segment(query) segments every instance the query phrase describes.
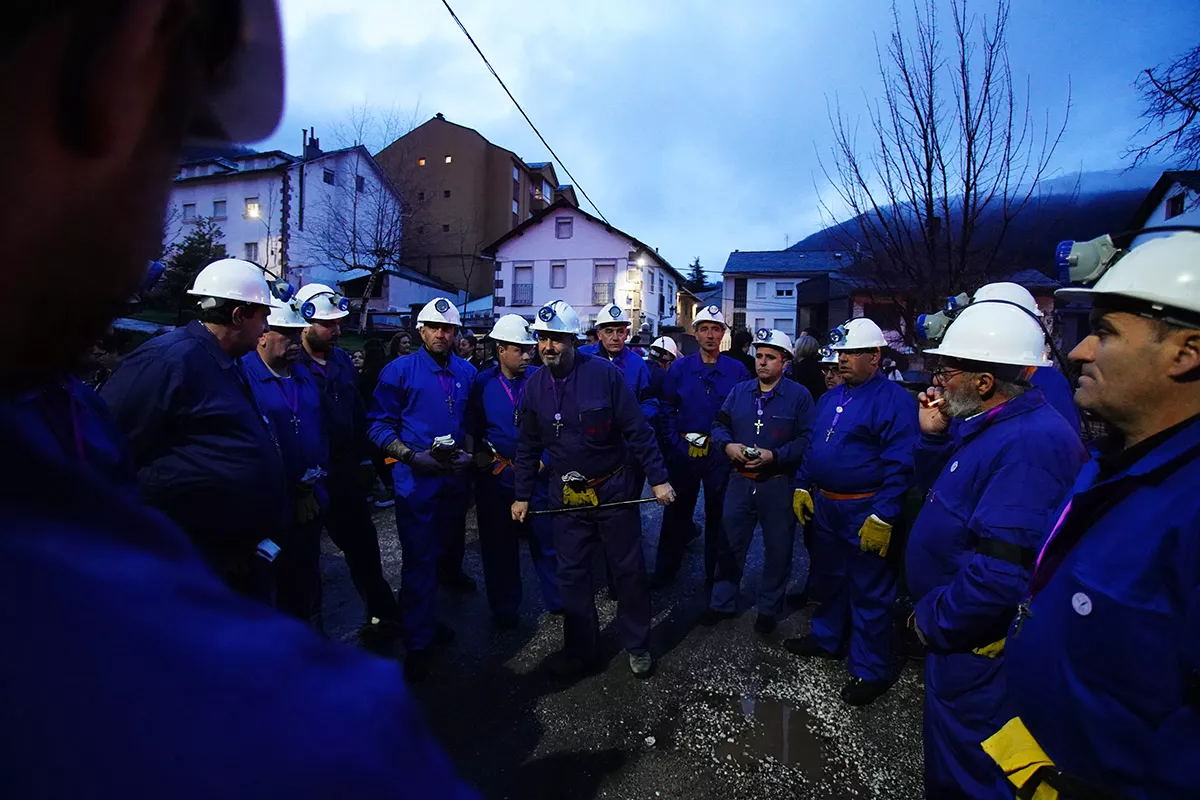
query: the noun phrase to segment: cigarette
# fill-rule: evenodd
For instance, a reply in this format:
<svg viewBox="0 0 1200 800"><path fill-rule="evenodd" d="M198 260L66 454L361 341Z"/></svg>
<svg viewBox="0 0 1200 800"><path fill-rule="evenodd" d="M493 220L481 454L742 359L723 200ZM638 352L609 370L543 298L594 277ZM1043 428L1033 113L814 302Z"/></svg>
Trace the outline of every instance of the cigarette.
<svg viewBox="0 0 1200 800"><path fill-rule="evenodd" d="M938 397L931 400L927 400L922 403L922 407L929 409L939 407L945 403L945 397Z"/></svg>

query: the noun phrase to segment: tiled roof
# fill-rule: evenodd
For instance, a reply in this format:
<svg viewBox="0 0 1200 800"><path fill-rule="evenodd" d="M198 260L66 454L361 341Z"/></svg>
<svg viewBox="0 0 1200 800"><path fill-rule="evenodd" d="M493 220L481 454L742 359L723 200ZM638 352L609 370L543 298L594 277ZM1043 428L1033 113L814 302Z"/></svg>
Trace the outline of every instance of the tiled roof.
<svg viewBox="0 0 1200 800"><path fill-rule="evenodd" d="M723 271L723 275L749 275L762 274L785 275L802 275L808 273L826 273L839 271L852 262L852 254L844 251L815 250L807 251L785 250L783 251L736 251L730 254Z"/></svg>

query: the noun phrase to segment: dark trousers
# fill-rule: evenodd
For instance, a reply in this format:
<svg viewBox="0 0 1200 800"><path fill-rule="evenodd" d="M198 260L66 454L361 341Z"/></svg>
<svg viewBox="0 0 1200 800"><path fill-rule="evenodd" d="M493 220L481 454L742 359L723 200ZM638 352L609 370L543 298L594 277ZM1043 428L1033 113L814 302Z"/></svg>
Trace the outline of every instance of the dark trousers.
<svg viewBox="0 0 1200 800"><path fill-rule="evenodd" d="M320 566L322 519L319 517L306 523L295 524L289 533L275 562L276 582L276 607L281 611L308 623L319 631L323 629L321 614L322 587Z"/></svg>
<svg viewBox="0 0 1200 800"><path fill-rule="evenodd" d="M462 574L465 555L466 517L470 504L470 493L469 489L452 502L452 514L449 522L442 530L437 569L439 575L451 577Z"/></svg>
<svg viewBox="0 0 1200 800"><path fill-rule="evenodd" d="M631 654L649 653L650 609L649 587L641 541L640 513L636 505L614 509L564 513L553 516L554 543L557 556L559 585L565 614L564 637L566 650L584 661L599 658L599 632L593 575L593 556L597 546L603 547L613 578L618 600L616 624L621 645ZM598 501L602 503L634 499L634 478L623 470L597 489Z"/></svg>
<svg viewBox="0 0 1200 800"><path fill-rule="evenodd" d="M326 528L333 542L344 553L354 586L366 604L366 616L395 621L399 619L399 611L391 589L383 574L378 537L367 506L365 489L359 484L357 465L332 468L326 480L326 486L329 496L329 507L326 516Z"/></svg>
<svg viewBox="0 0 1200 800"><path fill-rule="evenodd" d="M735 474L729 478L724 511L724 535L719 552L715 582L712 588L710 606L717 611L735 612L747 555L756 526L761 526L764 546L763 573L759 584L757 611L763 615L778 616L783 612L784 597L791 571L795 536L796 519L791 507L792 488L789 476L782 475L760 482Z"/></svg>
<svg viewBox="0 0 1200 800"><path fill-rule="evenodd" d="M455 479L439 477L416 478L412 489L407 495L397 496L395 508L398 535L402 550L401 581L399 594L403 637L406 648L410 650L424 650L431 644L437 624L437 572L442 543L446 540L446 530L460 518L466 500L463 483Z"/></svg>
<svg viewBox="0 0 1200 800"><path fill-rule="evenodd" d="M249 538L226 539L215 539L210 535L198 535L191 530L187 531L204 559L216 575L233 590L245 596L271 606L275 606L275 565L257 554L257 541L252 542Z"/></svg>
<svg viewBox="0 0 1200 800"><path fill-rule="evenodd" d="M656 573L671 577L679 570L686 546L694 537L693 517L702 484L705 497L704 547L705 575L709 583L713 582L720 543L723 537L723 513L730 470L728 462L719 456L711 455L704 459L676 459L668 463L670 482L676 493L676 500L664 509L658 548L656 555Z"/></svg>
<svg viewBox="0 0 1200 800"><path fill-rule="evenodd" d="M1003 656L993 659L970 652L925 654L925 702L923 723L925 760L925 796L939 800L954 798L976 800L1008 798L1013 797L1013 788L995 762L982 750L981 743L1004 725L1011 716L1006 710L1002 664Z"/></svg>
<svg viewBox="0 0 1200 800"><path fill-rule="evenodd" d="M556 576L556 562L550 518L542 516L530 517L526 523L517 523L511 519L511 506L514 500L513 487L503 485L498 476L487 475L476 478L476 503L484 578L489 606L494 614L516 614L522 599L522 584L520 566L520 539L526 538L546 610L556 610L562 607ZM535 500L534 506L545 508L545 500L542 496L540 504Z"/></svg>

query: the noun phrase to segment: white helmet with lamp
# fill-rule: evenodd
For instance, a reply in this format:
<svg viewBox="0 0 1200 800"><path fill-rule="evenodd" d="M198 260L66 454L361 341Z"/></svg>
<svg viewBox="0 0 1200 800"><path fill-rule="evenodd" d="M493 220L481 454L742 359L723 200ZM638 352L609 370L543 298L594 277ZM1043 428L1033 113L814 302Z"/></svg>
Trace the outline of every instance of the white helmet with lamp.
<svg viewBox="0 0 1200 800"><path fill-rule="evenodd" d="M418 328L425 323L449 325L461 327L461 318L458 310L452 301L444 297L438 297L426 304L419 313L417 319Z"/></svg>
<svg viewBox="0 0 1200 800"><path fill-rule="evenodd" d="M789 358L792 358L793 344L790 338L784 333L776 329L759 328L756 332L752 345L756 350L761 347L765 347L779 350Z"/></svg>
<svg viewBox="0 0 1200 800"><path fill-rule="evenodd" d="M240 259L226 258L214 262L203 268L197 275L192 288L186 294L201 297L201 308L213 308L224 300L275 307L285 301L273 294L273 288L268 282L262 268L252 262Z"/></svg>
<svg viewBox="0 0 1200 800"><path fill-rule="evenodd" d="M710 322L718 324L724 328L728 327L719 306L713 304L700 308L691 324L694 331L701 322Z"/></svg>
<svg viewBox="0 0 1200 800"><path fill-rule="evenodd" d="M296 299L300 315L308 322L316 320L324 321L341 320L349 315L349 300L325 284L313 283L304 286L297 292Z"/></svg>
<svg viewBox="0 0 1200 800"><path fill-rule="evenodd" d="M576 311L566 302L559 300L555 300L541 307L538 311L535 319L529 329L534 332L561 333L577 336L581 333L580 319Z"/></svg>
<svg viewBox="0 0 1200 800"><path fill-rule="evenodd" d="M301 329L307 327L309 323L298 312L295 305L290 303L284 303L271 309L268 319L269 327L276 328Z"/></svg>
<svg viewBox="0 0 1200 800"><path fill-rule="evenodd" d="M680 358L682 354L674 340L670 337L662 336L653 341L650 347L651 351L660 351L669 355L674 359Z"/></svg>
<svg viewBox="0 0 1200 800"><path fill-rule="evenodd" d="M487 334L488 338L501 343L517 345L535 345L536 339L529 333L529 323L522 317L516 314L506 314L499 318L494 325L492 330Z"/></svg>
<svg viewBox="0 0 1200 800"><path fill-rule="evenodd" d="M854 318L844 323L831 331L829 347L834 351L861 350L886 347L888 344L881 329L874 321L866 318Z"/></svg>
<svg viewBox="0 0 1200 800"><path fill-rule="evenodd" d="M938 347L924 352L928 354L988 364L1005 365L1020 367L1045 367L1053 365L1046 355L1047 346L1042 327L1029 310L1001 300L977 300L959 313L947 329Z"/></svg>
<svg viewBox="0 0 1200 800"><path fill-rule="evenodd" d="M1015 283L1009 282L998 282L985 285L976 290L972 302L977 302L985 300L997 300L1010 302L1023 307L1039 318L1043 316L1043 312L1039 308L1033 295L1025 288Z"/></svg>
<svg viewBox="0 0 1200 800"><path fill-rule="evenodd" d="M610 326L619 325L632 326L632 321L627 311L613 302L602 307L596 318L595 327L600 328Z"/></svg>

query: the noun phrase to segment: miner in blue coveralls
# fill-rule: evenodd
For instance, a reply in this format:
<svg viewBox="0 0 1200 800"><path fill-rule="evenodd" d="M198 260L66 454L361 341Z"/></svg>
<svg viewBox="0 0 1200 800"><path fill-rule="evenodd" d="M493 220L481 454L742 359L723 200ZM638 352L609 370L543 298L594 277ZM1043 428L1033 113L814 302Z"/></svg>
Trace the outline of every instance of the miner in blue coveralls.
<svg viewBox="0 0 1200 800"><path fill-rule="evenodd" d="M469 398L477 370L452 352L460 321L458 310L448 298L440 297L430 301L418 315L418 332L424 345L414 353L392 361L382 370L369 416L371 440L390 457L397 459L393 472L396 495L395 513L402 552L400 603L404 642L406 648L405 673L412 682L422 680L430 674L430 645L451 642L454 631L438 623L436 612L438 562L444 542L466 507L468 484L467 469L474 463L468 418Z"/></svg>
<svg viewBox="0 0 1200 800"><path fill-rule="evenodd" d="M880 328L871 320L857 317L834 330L831 346L837 352L844 385L823 395L818 404L811 443L799 471L793 505L801 524L813 521L810 591L822 600L812 619L812 633L802 638L785 640L784 647L798 656L837 657L849 646L848 668L851 677L840 693L843 700L852 705L867 705L887 690L892 683L892 607L896 591L896 574L887 556L893 528L900 520L905 496L913 482L913 454L918 434L917 405L905 389L880 373L881 349L887 343Z"/></svg>
<svg viewBox="0 0 1200 800"><path fill-rule="evenodd" d="M1069 355L1082 368L1075 401L1111 425L1116 433L1084 467L1053 523L1030 580L1029 592L1009 632L1005 652L1006 723L983 746L1022 795L1039 798L1195 798L1200 781L1200 381L1200 231L1178 231L1092 259L1073 250L1072 274L1095 285L1058 290L1057 299L1091 305L1091 332Z"/></svg>
<svg viewBox="0 0 1200 800"><path fill-rule="evenodd" d="M906 578L916 606L910 623L925 646L925 699L924 718L925 796L933 798L1005 798L1013 795L1004 776L979 745L1003 724L1003 664L1006 633L1018 605L1023 600L1034 559L1058 508L1087 457L1078 432L1051 407L1041 390L1027 383L1033 370L1047 366L1045 336L1036 316L1022 305L1000 300L977 299L953 320L939 346L925 353L938 359L933 386L919 396L921 435L914 458L918 484L928 494L911 530L906 550Z"/></svg>
<svg viewBox="0 0 1200 800"><path fill-rule="evenodd" d="M9 413L0 413L0 444L11 465L0 484L0 624L6 639L0 666L0 704L7 729L0 792L9 797L96 797L333 796L461 799L478 796L457 779L397 674L397 664L322 639L301 624L232 591L214 575L179 525L143 503L98 459ZM161 246L163 214L186 136L210 142L262 140L271 134L283 107L283 60L276 6L271 0L239 0L229 3L6 3L0 62L0 90L7 115L0 137L5 152L22 154L0 202L0 274L25 300L7 304L6 356L0 363L0 404L49 384L73 368L143 278L147 253ZM176 434L202 435L190 405L172 419L166 442L188 462L159 455L157 465L189 481L233 466L233 482L246 476L231 456L244 451L242 420L232 403L222 406L232 358L201 343L216 334L201 323L202 332L185 328L151 351L161 360L158 402L192 389L189 380L170 388L184 360L202 370L204 441L182 442ZM199 507L198 523L241 530L243 517L260 515L259 480L272 471L266 462L225 500ZM138 372L155 369L137 356L122 395ZM265 315L234 311L242 324L258 316L256 341ZM38 323L53 308L54 335ZM232 325L213 326L228 339ZM133 447L145 459L145 440ZM85 421L78 432L92 441Z"/></svg>
<svg viewBox="0 0 1200 800"><path fill-rule="evenodd" d="M738 384L724 402L712 429L713 446L726 455L734 470L727 487L723 519L724 536L719 549L715 581L702 624L710 625L735 615L747 553L756 526L761 526L764 546L763 573L759 584L755 630L763 636L774 632L791 572L796 522L791 506L795 475L809 443L814 405L810 392L798 383L783 379L784 365L791 360L792 344L783 332L764 328L755 332L756 379Z"/></svg>
<svg viewBox="0 0 1200 800"><path fill-rule="evenodd" d="M282 458L274 432L254 396L239 358L255 349L271 307L279 304L259 266L239 259L220 259L201 270L188 294L198 297L199 319L145 343L128 355L101 391L117 425L130 440L143 500L168 515L187 532L215 570L234 588L265 601L271 600L273 578L269 563L278 553L277 538L289 528L291 511Z"/></svg>
<svg viewBox="0 0 1200 800"><path fill-rule="evenodd" d="M723 451L711 445L712 426L723 403L735 386L752 378L745 366L719 351L727 326L717 305L710 305L698 311L692 326L700 351L676 360L671 366L664 381L661 404L665 436L671 447L664 451L672 484L678 493L678 500L664 510L652 586L664 587L672 581L680 568L685 548L696 536L693 518L701 486L704 490L704 558L706 582L711 584L716 567L718 547L721 540L724 503L731 467Z"/></svg>
<svg viewBox="0 0 1200 800"><path fill-rule="evenodd" d="M527 321L514 313L499 318L488 336L496 343L497 365L478 373L469 399L474 442L483 470L475 479L476 502L480 544L487 598L496 624L502 628L515 628L519 620L518 612L522 597L519 543L526 538L546 610L561 614L562 605L558 589L550 519L541 515L525 523L513 521L510 511L514 498L514 463L517 447L519 413L528 381L528 365L536 340L530 335ZM540 468L535 488L534 505L546 508L547 473Z"/></svg>
<svg viewBox="0 0 1200 800"><path fill-rule="evenodd" d="M355 587L365 604L365 620L359 631L360 639L370 647L380 647L400 635L399 609L391 588L383 574L378 536L367 505L365 471L370 472L365 404L358 389L358 374L348 353L336 346L343 321L349 314L349 300L323 283L309 283L299 289L295 306L307 324L302 334L298 364L316 379L327 424L329 455L325 485L329 504L322 517L330 538L343 552Z"/></svg>
<svg viewBox="0 0 1200 800"><path fill-rule="evenodd" d="M665 336L655 340L650 346L646 360L649 373L649 396L656 405L654 416L649 420L654 431L658 445L665 459L669 448L666 427L666 410L661 401L666 377L671 364L682 355L673 339Z"/></svg>
<svg viewBox="0 0 1200 800"><path fill-rule="evenodd" d="M268 319L269 330L260 337L256 350L242 357L243 368L259 407L268 418L280 447L292 509L291 524L278 543L282 549L275 561L276 607L322 630L321 603L320 541L323 514L329 506L323 478L330 457L327 424L321 405L320 391L313 376L296 360L301 350L300 336L307 323L290 302L272 309Z"/></svg>
<svg viewBox="0 0 1200 800"><path fill-rule="evenodd" d="M630 669L637 678L649 678L654 667L650 649L650 605L638 507L630 503L640 496L640 487L627 467L632 454L649 478L654 497L662 505L675 499L651 430L622 376L600 358L575 352L575 338L581 330L577 313L567 304L557 300L539 309L533 327L544 366L528 379L522 409L515 470L515 499L510 512L516 521L526 520L543 452L548 453L550 510L581 508L552 515L559 584L565 612L564 630L565 648L551 661L551 673L561 678L575 678L599 668L599 632L592 576L592 559L596 546L602 546L612 570L618 605L616 623L621 644L628 653Z"/></svg>

